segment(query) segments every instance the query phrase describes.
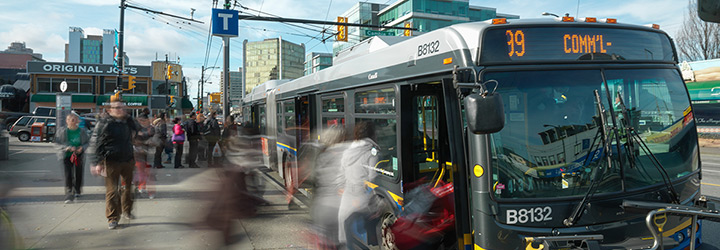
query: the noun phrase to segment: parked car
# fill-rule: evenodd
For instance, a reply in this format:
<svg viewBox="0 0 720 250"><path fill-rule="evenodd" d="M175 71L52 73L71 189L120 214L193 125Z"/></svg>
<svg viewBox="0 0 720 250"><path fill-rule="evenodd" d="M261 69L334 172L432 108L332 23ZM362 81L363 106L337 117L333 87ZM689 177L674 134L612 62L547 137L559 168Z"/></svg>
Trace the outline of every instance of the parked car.
<svg viewBox="0 0 720 250"><path fill-rule="evenodd" d="M48 124L55 124L56 118L51 116L38 116L32 115L34 116L24 116L17 120L12 126L9 132L11 136L17 136L20 141L26 141L30 140L31 134L31 128L33 124L38 122Z"/></svg>
<svg viewBox="0 0 720 250"><path fill-rule="evenodd" d="M23 116L31 115L30 113L18 112L7 112L4 111L0 112L0 129L5 129L9 131L12 125L19 119Z"/></svg>
<svg viewBox="0 0 720 250"><path fill-rule="evenodd" d="M56 115L56 110L58 110L54 107L36 107L34 111L33 110L33 115L38 116L48 116L55 117Z"/></svg>

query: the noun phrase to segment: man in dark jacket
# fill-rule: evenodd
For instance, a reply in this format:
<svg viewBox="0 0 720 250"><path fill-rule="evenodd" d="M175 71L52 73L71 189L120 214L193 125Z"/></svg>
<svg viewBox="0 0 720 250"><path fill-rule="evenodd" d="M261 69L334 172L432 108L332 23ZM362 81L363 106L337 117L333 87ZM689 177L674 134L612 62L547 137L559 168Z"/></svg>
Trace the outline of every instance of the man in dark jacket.
<svg viewBox="0 0 720 250"><path fill-rule="evenodd" d="M124 102L114 95L111 99L111 105L107 115L103 115L96 126L90 142L90 152L89 156L93 174L99 174L105 177L106 195L106 214L109 224L109 229L114 229L117 227L121 212L126 219L132 219L133 192L132 185L134 165L132 138L138 131L136 122L126 113ZM121 180L125 184L120 198L118 194L118 187Z"/></svg>
<svg viewBox="0 0 720 250"><path fill-rule="evenodd" d="M204 129L205 127L205 138L207 141L207 148L206 153L207 157L208 167L216 167L218 159L213 157L212 153L216 143L220 140L221 136L221 129L219 124L216 118L216 112L212 112L209 117L205 122Z"/></svg>
<svg viewBox="0 0 720 250"><path fill-rule="evenodd" d="M154 159L154 168L165 168L162 164L162 154L165 148L166 143L167 139L167 122L165 113L160 113L157 119L154 120L152 124L155 129L154 140L158 143L155 148Z"/></svg>
<svg viewBox="0 0 720 250"><path fill-rule="evenodd" d="M199 130L199 127L196 121L196 113L190 113L189 117L186 121L184 125L186 132L187 136L187 140L189 144L189 151L186 159L187 163L190 168L198 168L197 162L198 148L198 144L202 136Z"/></svg>

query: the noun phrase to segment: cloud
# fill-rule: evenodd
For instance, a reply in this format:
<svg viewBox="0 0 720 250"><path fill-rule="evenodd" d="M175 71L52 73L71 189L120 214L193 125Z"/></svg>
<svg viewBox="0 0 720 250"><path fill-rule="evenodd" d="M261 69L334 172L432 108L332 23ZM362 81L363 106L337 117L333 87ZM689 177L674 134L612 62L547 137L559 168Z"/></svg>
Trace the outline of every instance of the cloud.
<svg viewBox="0 0 720 250"><path fill-rule="evenodd" d="M25 42L27 47L33 49L35 53L42 53L45 60L64 60L64 46L67 41L61 35L52 32L44 26L39 24L16 24L8 31L4 32L0 32L0 46L6 46L15 41Z"/></svg>

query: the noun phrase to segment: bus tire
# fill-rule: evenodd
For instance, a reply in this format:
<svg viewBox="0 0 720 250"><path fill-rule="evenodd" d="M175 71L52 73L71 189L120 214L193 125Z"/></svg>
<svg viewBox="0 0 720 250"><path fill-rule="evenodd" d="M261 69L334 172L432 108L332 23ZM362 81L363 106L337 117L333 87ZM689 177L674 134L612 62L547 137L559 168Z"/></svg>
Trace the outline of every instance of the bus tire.
<svg viewBox="0 0 720 250"><path fill-rule="evenodd" d="M289 157L287 154L283 154L282 160L283 176L285 187L289 192L294 193L295 189L293 185L293 180Z"/></svg>
<svg viewBox="0 0 720 250"><path fill-rule="evenodd" d="M377 228L378 238L379 242L378 246L380 250L399 250L395 242L395 237L392 231L391 227L397 219L395 215L388 208L380 218Z"/></svg>

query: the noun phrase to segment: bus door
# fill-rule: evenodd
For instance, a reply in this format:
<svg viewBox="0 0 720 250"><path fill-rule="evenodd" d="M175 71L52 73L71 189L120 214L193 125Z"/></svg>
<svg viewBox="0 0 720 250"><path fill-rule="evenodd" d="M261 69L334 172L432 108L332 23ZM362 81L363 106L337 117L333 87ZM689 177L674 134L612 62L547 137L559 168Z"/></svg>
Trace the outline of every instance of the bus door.
<svg viewBox="0 0 720 250"><path fill-rule="evenodd" d="M295 145L297 145L297 158L296 168L291 170L291 175L297 178L291 178L294 180L292 184L294 188L302 190L311 186L306 180L310 177L311 172L311 168L315 161L316 156L320 153L317 141L317 137L313 138L312 134L316 131L316 122L313 118L317 115L315 101L317 95L311 94L307 94L295 98L296 114Z"/></svg>
<svg viewBox="0 0 720 250"><path fill-rule="evenodd" d="M452 182L451 165L448 152L447 131L445 121L444 103L442 99L442 85L438 82L432 82L406 86L403 87L402 102L402 137L406 147L411 147L403 149L402 154L403 176L404 184L415 182L429 183L433 187L443 182L447 183ZM410 190L404 190L405 194Z"/></svg>

